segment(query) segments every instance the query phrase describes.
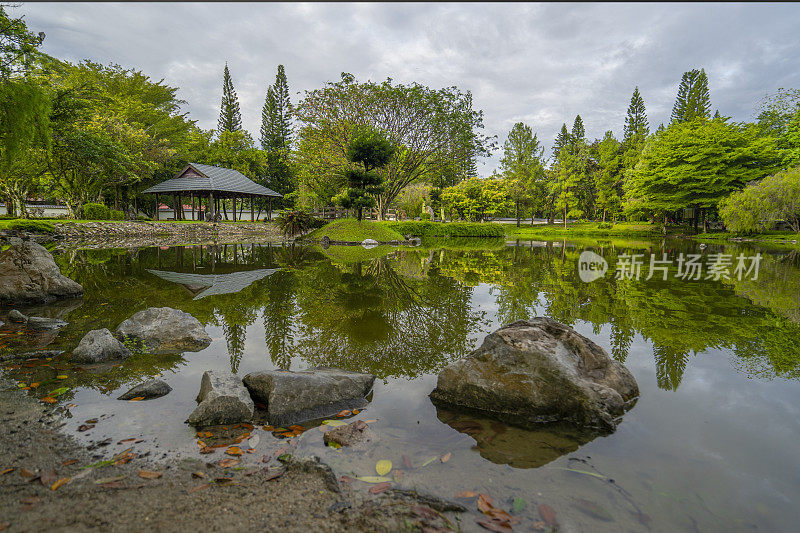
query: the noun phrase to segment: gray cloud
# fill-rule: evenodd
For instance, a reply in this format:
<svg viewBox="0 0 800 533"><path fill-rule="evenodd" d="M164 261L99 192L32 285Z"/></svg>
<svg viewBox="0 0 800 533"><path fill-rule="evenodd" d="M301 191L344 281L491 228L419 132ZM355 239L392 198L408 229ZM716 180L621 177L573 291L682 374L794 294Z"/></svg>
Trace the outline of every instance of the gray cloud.
<svg viewBox="0 0 800 533"><path fill-rule="evenodd" d="M712 105L737 120L750 120L764 95L781 87L800 87L800 7L796 4L170 4L124 4L42 3L25 5L12 11L23 14L32 30L47 32L44 52L73 61L85 59L139 68L154 78L178 87L192 118L203 128L216 127L224 62L228 62L240 100L245 127L257 136L266 86L274 80L277 63L285 65L292 93L322 86L347 70L360 79L384 80L388 76L401 83L417 82L434 87L455 85L473 92L475 105L484 111L486 132L503 139L516 121L529 123L549 147L563 121L570 125L577 113L583 117L589 137L601 137L608 128L621 135L625 112L634 86L641 88L652 128L667 121L682 72L704 66L710 78ZM497 153L478 168L487 175L498 163Z"/></svg>

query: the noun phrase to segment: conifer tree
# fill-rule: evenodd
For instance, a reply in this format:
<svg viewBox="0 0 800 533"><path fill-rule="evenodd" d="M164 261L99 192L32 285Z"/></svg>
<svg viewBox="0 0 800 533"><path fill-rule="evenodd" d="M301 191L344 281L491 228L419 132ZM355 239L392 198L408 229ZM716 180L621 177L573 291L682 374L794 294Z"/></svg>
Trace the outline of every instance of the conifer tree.
<svg viewBox="0 0 800 533"><path fill-rule="evenodd" d="M571 140L573 144L585 142L585 128L582 120L580 116L581 115L577 115L574 121L573 127L571 133Z"/></svg>
<svg viewBox="0 0 800 533"><path fill-rule="evenodd" d="M570 134L567 128L565 123L564 123L554 143L553 148L553 158L557 161L562 148L566 147L570 142Z"/></svg>
<svg viewBox="0 0 800 533"><path fill-rule="evenodd" d="M672 112L671 119L671 123L688 122L698 118L709 118L711 113L711 106L708 79L704 69L698 70L694 69L684 73L679 86L678 93Z"/></svg>
<svg viewBox="0 0 800 533"><path fill-rule="evenodd" d="M234 132L242 130L242 120L238 100L228 67L226 62L223 75L223 92L221 104L220 115L218 121L218 131L221 132L225 131Z"/></svg>
<svg viewBox="0 0 800 533"><path fill-rule="evenodd" d="M645 104L637 86L632 95L625 120L623 139L623 143L629 146L643 143L649 133L649 125L646 113Z"/></svg>
<svg viewBox="0 0 800 533"><path fill-rule="evenodd" d="M286 154L291 147L292 137L292 106L289 95L288 84L283 64L278 66L275 83L268 87L265 101L262 111L261 135L260 140L262 148L267 151L280 151Z"/></svg>

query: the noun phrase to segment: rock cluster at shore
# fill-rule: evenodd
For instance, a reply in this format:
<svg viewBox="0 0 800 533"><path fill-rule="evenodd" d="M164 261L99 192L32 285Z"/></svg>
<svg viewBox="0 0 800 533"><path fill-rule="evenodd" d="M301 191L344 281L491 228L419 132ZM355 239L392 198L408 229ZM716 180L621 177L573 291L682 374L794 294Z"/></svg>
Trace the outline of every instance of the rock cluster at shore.
<svg viewBox="0 0 800 533"><path fill-rule="evenodd" d="M48 302L61 298L80 297L83 293L83 287L78 283L64 276L50 253L40 244L30 241L25 241L18 244L13 244L0 254L0 302Z"/></svg>

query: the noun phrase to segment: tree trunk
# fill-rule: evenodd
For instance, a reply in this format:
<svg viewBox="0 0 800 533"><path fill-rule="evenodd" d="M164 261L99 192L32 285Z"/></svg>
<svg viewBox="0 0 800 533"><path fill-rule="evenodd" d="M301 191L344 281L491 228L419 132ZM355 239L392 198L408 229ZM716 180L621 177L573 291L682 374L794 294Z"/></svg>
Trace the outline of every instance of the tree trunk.
<svg viewBox="0 0 800 533"><path fill-rule="evenodd" d="M564 211L563 224L565 230L567 226L567 208L566 204L564 208Z"/></svg>
<svg viewBox="0 0 800 533"><path fill-rule="evenodd" d="M519 201L518 201L515 203L516 207L516 227L519 228L520 226L520 216Z"/></svg>
<svg viewBox="0 0 800 533"><path fill-rule="evenodd" d="M605 223L606 217L606 209L603 209L603 215L602 222Z"/></svg>

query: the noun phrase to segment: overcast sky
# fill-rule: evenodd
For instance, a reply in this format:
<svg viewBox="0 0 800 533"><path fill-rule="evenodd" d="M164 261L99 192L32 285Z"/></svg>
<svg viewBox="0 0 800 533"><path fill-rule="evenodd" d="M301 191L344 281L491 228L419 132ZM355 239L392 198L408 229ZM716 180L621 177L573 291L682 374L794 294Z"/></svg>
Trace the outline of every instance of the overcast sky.
<svg viewBox="0 0 800 533"><path fill-rule="evenodd" d="M43 51L71 62L85 59L137 68L178 88L192 118L204 129L217 127L224 63L228 62L241 106L245 128L257 139L266 85L273 83L278 63L285 66L293 102L301 97L295 93L317 88L349 71L360 80L380 81L388 77L403 83L417 82L436 88L454 85L473 93L475 106L484 111L485 134L497 135L501 145L514 122L522 121L530 125L547 147L547 154L563 121L570 126L576 114L582 115L589 138L601 137L608 128L620 137L632 90L639 85L653 129L668 119L682 72L703 66L708 74L713 108L737 120L751 120L764 95L781 87L800 88L800 4L230 4L188 4L150 3L122 4L30 3L9 11L24 14L30 29L47 33ZM479 164L480 173L488 174L497 164L499 153Z"/></svg>

